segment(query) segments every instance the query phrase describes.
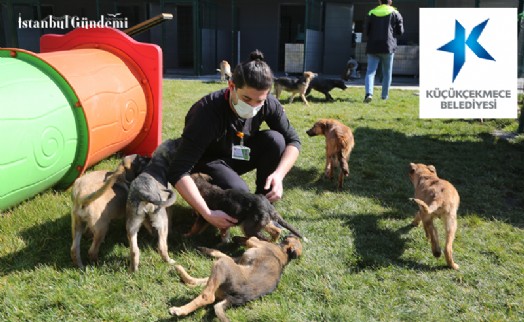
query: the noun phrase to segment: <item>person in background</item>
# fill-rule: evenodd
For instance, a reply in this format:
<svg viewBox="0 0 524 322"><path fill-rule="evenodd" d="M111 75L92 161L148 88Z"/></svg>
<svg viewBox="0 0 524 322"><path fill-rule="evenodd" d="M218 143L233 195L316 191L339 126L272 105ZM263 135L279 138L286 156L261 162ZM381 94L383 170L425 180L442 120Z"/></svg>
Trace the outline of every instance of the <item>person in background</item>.
<svg viewBox="0 0 524 322"><path fill-rule="evenodd" d="M368 103L372 101L375 75L380 63L382 74L382 99L388 99L389 95L389 89L391 84L394 54L397 47L397 37L401 36L404 32L403 19L400 13L393 7L391 0L378 0L378 6L369 11L366 24L367 44L366 48L367 60L367 70L365 80L365 95L364 102Z"/></svg>
<svg viewBox="0 0 524 322"><path fill-rule="evenodd" d="M186 116L184 129L181 138L177 139L178 146L171 159L168 174L169 181L186 201L208 222L218 228L223 229L233 226L237 221L222 211L208 208L190 175L196 172L206 173L212 177L212 183L224 189L234 188L249 191L247 184L240 176L245 173L256 169L256 193L263 194L272 202L279 200L283 194L283 179L297 160L301 145L299 137L286 115L280 102L270 93L273 83L273 73L259 50L251 52L249 61L238 64L235 69L226 89L219 90L203 97L191 107ZM269 129L260 131L261 124L265 122Z"/></svg>

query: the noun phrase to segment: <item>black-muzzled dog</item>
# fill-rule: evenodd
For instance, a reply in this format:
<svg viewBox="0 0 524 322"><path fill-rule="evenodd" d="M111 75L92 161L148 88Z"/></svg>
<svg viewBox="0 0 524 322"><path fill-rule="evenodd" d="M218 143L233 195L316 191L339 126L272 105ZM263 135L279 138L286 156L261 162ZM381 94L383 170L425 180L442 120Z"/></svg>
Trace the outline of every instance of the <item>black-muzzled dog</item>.
<svg viewBox="0 0 524 322"><path fill-rule="evenodd" d="M305 96L305 93L312 79L314 79L318 74L309 71L305 71L303 75L298 78L282 77L274 79L274 88L275 96L278 100L283 89L292 93L289 103L291 104L295 96L299 95L304 103L307 105L309 105L307 100Z"/></svg>
<svg viewBox="0 0 524 322"><path fill-rule="evenodd" d="M221 210L238 220L237 224L241 226L246 237L250 237L254 236L260 239L268 239L261 235L261 230L265 230L271 236L271 240L275 241L280 237L281 229L271 222L274 221L297 236L303 238L301 234L291 225L285 221L266 197L260 194L254 194L237 189L223 189L210 183L212 179L209 175L201 173L195 173L191 175L200 193L210 209ZM207 227L208 223L202 217L197 215L197 218L190 231L186 236L191 236L199 233ZM222 230L222 240L225 241L229 238L227 230Z"/></svg>
<svg viewBox="0 0 524 322"><path fill-rule="evenodd" d="M331 79L318 77L314 77L310 82L305 94L307 97L313 89L324 94L326 101L334 101L333 97L329 93L332 89L337 88L344 90L348 88L344 81L339 79Z"/></svg>
<svg viewBox="0 0 524 322"><path fill-rule="evenodd" d="M174 204L176 200L176 194L168 184L167 175L168 168L172 153L174 152L176 147L175 140L166 140L156 149L150 162L142 173L135 179L131 183L126 206L126 216L127 214L126 226L130 247L130 271L134 272L138 270L139 260L139 250L137 240L137 235L141 226L146 220L150 221L152 227L156 229L158 233L158 249L160 254L165 261L171 264L176 262L169 257L167 246L167 238L169 227L169 223L168 214L165 208Z"/></svg>
<svg viewBox="0 0 524 322"><path fill-rule="evenodd" d="M204 306L211 304L218 300L214 307L215 312L219 320L223 322L229 320L225 313L226 309L233 305L241 305L247 302L261 297L274 291L277 287L285 267L290 261L302 255L302 244L296 236L287 236L279 245L260 240L255 237L248 238L238 238L248 249L239 257L233 258L215 249L200 248L201 251L218 259L213 265L210 276L205 278L196 278L189 275L181 265L175 265L177 272L185 284L193 286L206 285L202 293L190 302L180 307L174 306L168 309L170 314L178 316L185 316Z"/></svg>

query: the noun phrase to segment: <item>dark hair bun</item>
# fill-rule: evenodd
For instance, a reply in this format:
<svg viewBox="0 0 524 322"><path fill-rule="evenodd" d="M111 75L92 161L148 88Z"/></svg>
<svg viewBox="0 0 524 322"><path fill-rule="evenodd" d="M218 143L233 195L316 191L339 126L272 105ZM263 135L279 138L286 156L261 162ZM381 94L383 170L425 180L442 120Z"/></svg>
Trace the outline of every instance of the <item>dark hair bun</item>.
<svg viewBox="0 0 524 322"><path fill-rule="evenodd" d="M264 61L264 56L262 52L257 49L250 53L250 61L258 60L263 61Z"/></svg>

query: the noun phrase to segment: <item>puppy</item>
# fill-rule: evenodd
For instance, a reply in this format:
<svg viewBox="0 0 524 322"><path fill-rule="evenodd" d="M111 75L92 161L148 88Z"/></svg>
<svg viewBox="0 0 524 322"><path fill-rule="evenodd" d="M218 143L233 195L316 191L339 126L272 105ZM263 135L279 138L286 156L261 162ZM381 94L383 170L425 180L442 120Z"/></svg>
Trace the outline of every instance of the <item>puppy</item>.
<svg viewBox="0 0 524 322"><path fill-rule="evenodd" d="M138 270L139 260L139 250L137 240L137 235L140 228L146 219L150 221L152 226L158 231L158 250L164 261L171 264L175 262L169 257L167 245L167 239L169 224L168 214L165 208L173 205L176 200L176 193L169 187L167 179L167 172L171 156L175 149L175 140L165 140L154 152L151 160L142 173L135 179L131 183L126 206L126 226L130 249L130 271L134 272Z"/></svg>
<svg viewBox="0 0 524 322"><path fill-rule="evenodd" d="M343 80L335 79L330 79L315 77L311 81L306 91L305 96L309 95L312 89L313 89L324 94L326 101L334 101L333 97L328 93L334 88L338 88L344 90L348 87Z"/></svg>
<svg viewBox="0 0 524 322"><path fill-rule="evenodd" d="M225 60L224 60L220 62L220 69L217 69L218 72L220 72L220 77L221 81L228 81L232 76L230 64Z"/></svg>
<svg viewBox="0 0 524 322"><path fill-rule="evenodd" d="M317 76L317 74L306 70L303 74L299 79L286 77L275 78L274 83L274 91L276 97L278 100L283 89L292 93L289 103L292 104L294 97L298 94L306 105L309 105L307 100L305 96L305 93L312 79Z"/></svg>
<svg viewBox="0 0 524 322"><path fill-rule="evenodd" d="M349 156L355 144L353 134L350 128L338 121L333 119L320 119L308 130L306 132L309 136L324 135L326 142L326 153L325 176L331 180L333 177L333 168L339 166L340 170L338 180L338 189L342 188L344 177L349 175L349 168L348 164Z"/></svg>
<svg viewBox="0 0 524 322"><path fill-rule="evenodd" d="M73 263L80 268L84 268L80 254L80 244L83 232L88 229L93 233L93 240L90 248L88 254L91 261L96 262L98 257L99 248L105 237L111 220L124 217L126 204L126 200L130 182L144 169L149 159L135 154L124 157L114 172L104 171L93 171L77 179L73 184L71 197L73 202L71 214L72 230L72 244L70 252Z"/></svg>
<svg viewBox="0 0 524 322"><path fill-rule="evenodd" d="M186 305L179 307L171 307L169 311L171 315L184 316L206 305L219 301L214 307L215 313L220 321L229 321L224 311L231 305L240 305L263 296L272 292L276 289L284 269L291 259L301 256L302 252L302 246L299 239L293 236L289 236L279 245L260 240L255 237L248 238L244 245L248 248L241 257L233 258L217 250L202 248L203 252L219 259L213 265L211 275L207 278L195 278L190 276L181 265L175 265L176 270L183 282L189 285L206 285L202 293Z"/></svg>
<svg viewBox="0 0 524 322"><path fill-rule="evenodd" d="M459 206L460 200L459 194L452 184L445 180L438 178L435 167L430 165L410 163L409 177L415 189L415 194L413 200L418 204L419 209L412 223L413 226L417 226L422 221L425 230L426 236L431 242L433 255L437 258L441 256L441 250L438 237L437 230L433 224L433 220L437 217L442 219L446 234L446 240L444 252L447 264L451 268L456 270L460 267L454 262L452 254L452 246L457 228L457 211Z"/></svg>
<svg viewBox="0 0 524 322"><path fill-rule="evenodd" d="M351 79L358 79L360 78L360 74L358 70L359 65L357 61L351 57L349 57L351 58L347 61L345 70L343 74L342 73L342 78L346 81L350 80Z"/></svg>
<svg viewBox="0 0 524 322"><path fill-rule="evenodd" d="M191 175L200 193L210 209L222 210L229 215L237 219L246 237L250 237L254 236L260 239L265 239L261 234L262 228L271 235L273 241L278 240L281 230L272 223L273 220L301 238L303 237L295 228L284 220L265 196L236 189L223 189L210 183L212 179L209 175L201 173L195 173ZM191 236L201 232L207 226L207 222L201 216L197 216L196 221L190 231L186 236ZM229 238L227 230L222 232L223 241Z"/></svg>

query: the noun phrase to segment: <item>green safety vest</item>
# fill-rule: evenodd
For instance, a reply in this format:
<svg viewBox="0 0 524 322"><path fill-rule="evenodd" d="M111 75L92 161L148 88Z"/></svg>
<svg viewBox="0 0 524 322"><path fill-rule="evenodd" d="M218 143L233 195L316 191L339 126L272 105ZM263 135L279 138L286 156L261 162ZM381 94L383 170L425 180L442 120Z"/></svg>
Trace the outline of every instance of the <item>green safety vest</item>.
<svg viewBox="0 0 524 322"><path fill-rule="evenodd" d="M369 11L368 15L374 15L378 17L383 17L389 15L394 12L397 12L397 9L395 7L384 4L379 6Z"/></svg>

